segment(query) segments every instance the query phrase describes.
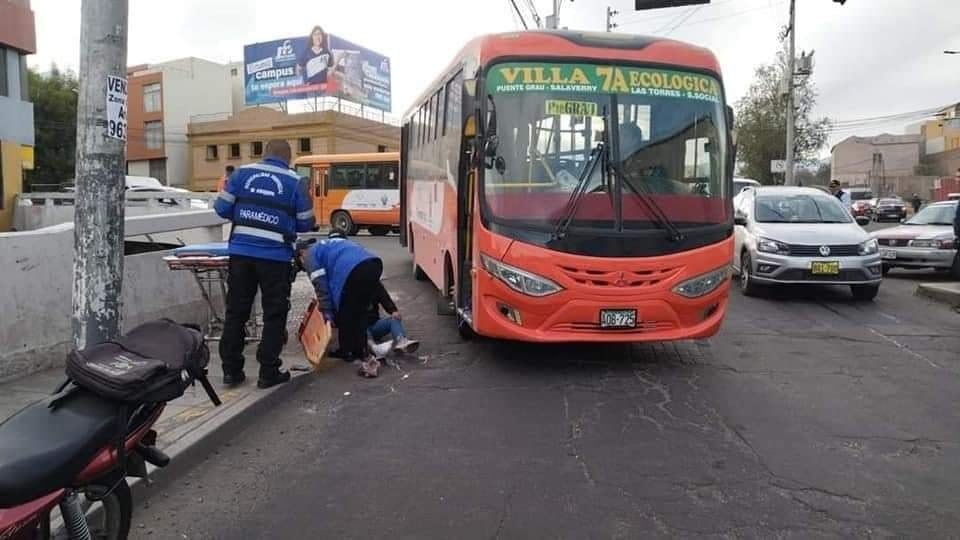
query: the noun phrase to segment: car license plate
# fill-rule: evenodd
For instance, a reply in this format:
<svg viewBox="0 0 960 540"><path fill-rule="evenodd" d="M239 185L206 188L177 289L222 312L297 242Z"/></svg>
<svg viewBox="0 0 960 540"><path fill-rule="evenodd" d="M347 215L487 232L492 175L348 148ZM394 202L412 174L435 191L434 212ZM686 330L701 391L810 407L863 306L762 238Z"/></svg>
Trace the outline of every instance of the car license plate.
<svg viewBox="0 0 960 540"><path fill-rule="evenodd" d="M600 324L601 328L634 328L637 323L637 310L624 310L606 309L600 311Z"/></svg>
<svg viewBox="0 0 960 540"><path fill-rule="evenodd" d="M835 275L839 274L840 269L838 261L815 261L811 263L811 273L817 275Z"/></svg>
<svg viewBox="0 0 960 540"><path fill-rule="evenodd" d="M882 248L880 253L882 259L895 259L897 258L897 254L895 250L883 249Z"/></svg>

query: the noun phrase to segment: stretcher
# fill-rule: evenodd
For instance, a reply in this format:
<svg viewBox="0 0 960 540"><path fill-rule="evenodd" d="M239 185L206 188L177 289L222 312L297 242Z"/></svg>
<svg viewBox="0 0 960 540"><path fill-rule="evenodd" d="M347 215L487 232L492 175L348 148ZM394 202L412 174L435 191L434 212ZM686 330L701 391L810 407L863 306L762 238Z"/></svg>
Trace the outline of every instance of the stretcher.
<svg viewBox="0 0 960 540"><path fill-rule="evenodd" d="M172 255L162 258L170 270L191 272L199 288L207 307L207 332L204 338L208 341L219 341L222 335L226 309L225 304L229 274L229 255L226 242L189 245L175 249ZM245 334L246 342L260 341L262 328L262 317L260 311L259 300L255 299Z"/></svg>

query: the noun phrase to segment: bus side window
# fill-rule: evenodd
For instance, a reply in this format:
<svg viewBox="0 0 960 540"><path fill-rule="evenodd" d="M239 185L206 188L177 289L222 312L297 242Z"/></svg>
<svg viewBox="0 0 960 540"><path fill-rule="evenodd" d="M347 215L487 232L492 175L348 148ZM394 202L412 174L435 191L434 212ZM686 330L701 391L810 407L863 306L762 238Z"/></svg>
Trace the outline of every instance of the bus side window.
<svg viewBox="0 0 960 540"><path fill-rule="evenodd" d="M393 163L385 163L383 164L372 164L368 166L368 182L367 187L371 189L398 189L399 185L397 170L397 164Z"/></svg>
<svg viewBox="0 0 960 540"><path fill-rule="evenodd" d="M327 193L328 187L328 173L329 169L319 169L316 174L315 195L317 197L324 197Z"/></svg>

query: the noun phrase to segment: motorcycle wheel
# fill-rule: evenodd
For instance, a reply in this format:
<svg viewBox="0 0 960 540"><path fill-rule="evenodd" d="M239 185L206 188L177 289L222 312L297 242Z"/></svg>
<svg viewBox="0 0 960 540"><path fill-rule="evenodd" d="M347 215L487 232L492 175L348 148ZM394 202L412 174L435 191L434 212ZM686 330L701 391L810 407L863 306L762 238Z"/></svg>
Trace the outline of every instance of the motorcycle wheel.
<svg viewBox="0 0 960 540"><path fill-rule="evenodd" d="M99 485L86 486L83 490L85 495L84 506L91 537L96 540L127 540L130 531L132 518L133 504L131 491L125 479L123 480L108 494L104 496L111 486ZM62 526L48 538L54 540L69 540L67 533Z"/></svg>

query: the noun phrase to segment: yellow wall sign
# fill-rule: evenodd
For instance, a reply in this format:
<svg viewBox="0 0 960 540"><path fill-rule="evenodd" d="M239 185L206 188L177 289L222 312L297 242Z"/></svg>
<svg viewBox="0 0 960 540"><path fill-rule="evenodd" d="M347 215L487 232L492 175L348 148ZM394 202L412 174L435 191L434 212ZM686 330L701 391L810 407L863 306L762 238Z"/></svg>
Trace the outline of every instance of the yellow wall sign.
<svg viewBox="0 0 960 540"><path fill-rule="evenodd" d="M599 112L597 103L580 101L554 100L546 100L545 105L545 111L547 115L563 115L586 116L597 116Z"/></svg>

